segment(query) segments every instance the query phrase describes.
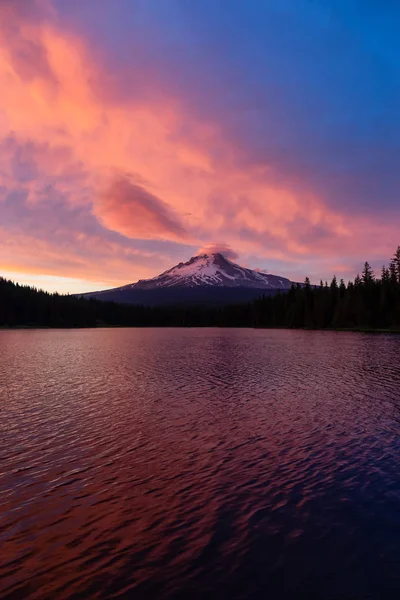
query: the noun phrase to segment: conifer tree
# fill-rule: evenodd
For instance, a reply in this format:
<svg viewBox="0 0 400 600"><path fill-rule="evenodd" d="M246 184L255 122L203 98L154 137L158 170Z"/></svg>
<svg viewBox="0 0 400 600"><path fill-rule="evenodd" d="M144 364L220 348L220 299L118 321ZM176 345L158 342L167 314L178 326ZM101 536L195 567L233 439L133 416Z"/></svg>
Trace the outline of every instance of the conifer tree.
<svg viewBox="0 0 400 600"><path fill-rule="evenodd" d="M390 280L392 284L396 284L398 281L397 271L397 267L395 262L394 259L392 259L389 266Z"/></svg>
<svg viewBox="0 0 400 600"><path fill-rule="evenodd" d="M393 260L394 265L397 277L397 280L400 284L400 246L398 246L394 255Z"/></svg>
<svg viewBox="0 0 400 600"><path fill-rule="evenodd" d="M369 263L365 261L362 276L362 283L365 285L369 285L373 282L374 278L374 274L372 269Z"/></svg>
<svg viewBox="0 0 400 600"><path fill-rule="evenodd" d="M382 268L381 273L381 278L382 284L387 284L390 280L390 276L389 269L385 267L385 264Z"/></svg>

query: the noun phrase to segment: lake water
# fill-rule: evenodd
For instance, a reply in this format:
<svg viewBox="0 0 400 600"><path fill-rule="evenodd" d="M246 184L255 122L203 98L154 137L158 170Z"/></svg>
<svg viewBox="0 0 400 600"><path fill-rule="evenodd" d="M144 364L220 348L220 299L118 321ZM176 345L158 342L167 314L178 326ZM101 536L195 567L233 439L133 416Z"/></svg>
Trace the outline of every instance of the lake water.
<svg viewBox="0 0 400 600"><path fill-rule="evenodd" d="M212 329L102 329L98 330L0 331L0 598L5 599L127 598L142 599L382 599L400 598L400 337L346 333Z"/></svg>

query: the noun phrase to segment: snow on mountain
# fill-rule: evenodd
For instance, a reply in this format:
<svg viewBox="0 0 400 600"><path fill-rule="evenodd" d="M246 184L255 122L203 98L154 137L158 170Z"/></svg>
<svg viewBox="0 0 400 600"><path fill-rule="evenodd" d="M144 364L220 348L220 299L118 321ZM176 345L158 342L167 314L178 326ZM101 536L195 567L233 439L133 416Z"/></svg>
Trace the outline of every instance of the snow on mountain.
<svg viewBox="0 0 400 600"><path fill-rule="evenodd" d="M179 264L154 278L146 280L140 280L136 283L127 285L117 289L122 290L127 289L146 290L175 287L180 288L212 287L235 287L265 289L289 289L292 283L285 278L256 271L242 267L226 258L220 253L204 254L192 257L188 262Z"/></svg>

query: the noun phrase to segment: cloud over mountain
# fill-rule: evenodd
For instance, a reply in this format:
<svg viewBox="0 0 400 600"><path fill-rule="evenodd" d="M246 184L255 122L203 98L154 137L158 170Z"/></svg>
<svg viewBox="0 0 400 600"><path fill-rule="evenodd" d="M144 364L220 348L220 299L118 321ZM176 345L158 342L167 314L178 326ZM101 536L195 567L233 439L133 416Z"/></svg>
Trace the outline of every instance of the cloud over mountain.
<svg viewBox="0 0 400 600"><path fill-rule="evenodd" d="M239 259L239 254L236 252L226 244L222 243L218 244L219 243L211 243L203 246L198 250L198 254L215 254L220 253L226 258L233 261Z"/></svg>

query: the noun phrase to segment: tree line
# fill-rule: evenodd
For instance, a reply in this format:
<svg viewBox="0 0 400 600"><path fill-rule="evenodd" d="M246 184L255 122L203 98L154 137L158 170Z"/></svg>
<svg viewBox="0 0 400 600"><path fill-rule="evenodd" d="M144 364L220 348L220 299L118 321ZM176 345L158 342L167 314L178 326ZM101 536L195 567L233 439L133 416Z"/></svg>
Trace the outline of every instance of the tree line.
<svg viewBox="0 0 400 600"><path fill-rule="evenodd" d="M271 298L260 298L254 302L254 322L257 327L278 327L320 329L400 329L400 245L390 262L389 267L383 266L379 277L376 277L369 263L365 261L362 273L346 284L342 278L338 283L335 275L330 283L321 281L319 286L311 286L307 277L303 286L297 285L292 287L287 294L279 294Z"/></svg>
<svg viewBox="0 0 400 600"><path fill-rule="evenodd" d="M319 286L312 286L307 277L303 285L295 284L286 292L279 291L273 296L261 296L252 302L221 307L201 306L163 306L157 307L135 306L49 293L0 278L0 327L88 327L111 326L144 327L150 326L161 327L203 326L236 327L274 327L324 329L377 329L400 330L400 249L399 245L388 267L384 266L378 278L366 261L362 273L346 284L343 279L338 282L335 275L330 283L321 281Z"/></svg>

